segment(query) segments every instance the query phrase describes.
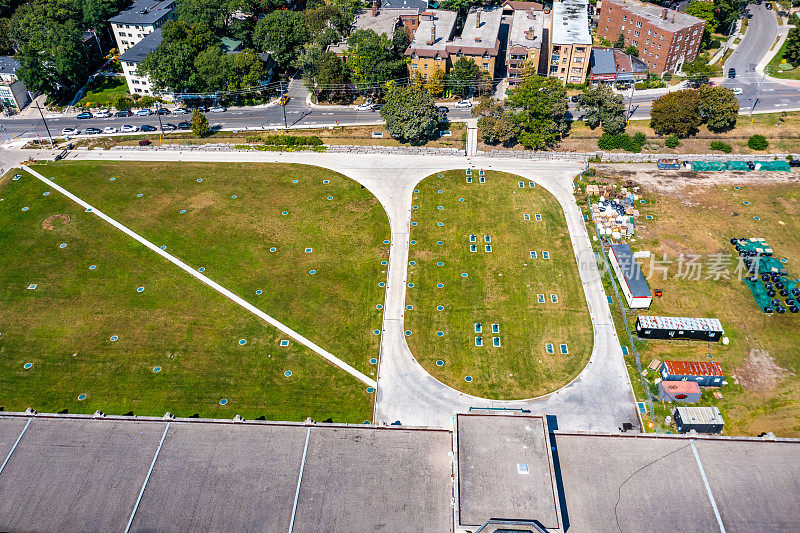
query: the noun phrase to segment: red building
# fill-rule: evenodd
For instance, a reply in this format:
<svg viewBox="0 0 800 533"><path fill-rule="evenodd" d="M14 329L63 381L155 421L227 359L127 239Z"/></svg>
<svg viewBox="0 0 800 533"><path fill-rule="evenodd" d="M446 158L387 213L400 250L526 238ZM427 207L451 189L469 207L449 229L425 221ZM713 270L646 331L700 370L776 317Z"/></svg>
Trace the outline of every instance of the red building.
<svg viewBox="0 0 800 533"><path fill-rule="evenodd" d="M697 57L705 23L702 19L676 11L650 4L644 4L631 0L603 0L596 35L613 43L623 34L625 47L634 46L639 50L639 57L646 65L650 71L659 75L666 71L673 72L679 71L685 61L691 61Z"/></svg>

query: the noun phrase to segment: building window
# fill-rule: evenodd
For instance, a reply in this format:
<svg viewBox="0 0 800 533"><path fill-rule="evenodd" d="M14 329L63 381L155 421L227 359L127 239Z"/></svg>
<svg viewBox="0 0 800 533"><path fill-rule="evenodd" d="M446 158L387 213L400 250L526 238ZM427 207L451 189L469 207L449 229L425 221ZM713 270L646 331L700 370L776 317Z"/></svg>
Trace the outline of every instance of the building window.
<svg viewBox="0 0 800 533"><path fill-rule="evenodd" d="M574 51L576 52L574 53L585 53L585 48L583 47L576 47Z"/></svg>
<svg viewBox="0 0 800 533"><path fill-rule="evenodd" d="M572 60L576 63L582 63L584 59L583 57L576 57Z"/></svg>
<svg viewBox="0 0 800 533"><path fill-rule="evenodd" d="M423 68L426 70L428 69L428 64L424 64Z"/></svg>
<svg viewBox="0 0 800 533"><path fill-rule="evenodd" d="M642 27L642 23L640 22L636 22L636 26L637 28L641 28Z"/></svg>
<svg viewBox="0 0 800 533"><path fill-rule="evenodd" d="M624 31L625 29L625 25L621 25L621 31Z"/></svg>
<svg viewBox="0 0 800 533"><path fill-rule="evenodd" d="M656 61L658 58L659 60L659 56L657 53L655 56Z"/></svg>
<svg viewBox="0 0 800 533"><path fill-rule="evenodd" d="M488 69L489 67L489 63L483 63L483 67L484 69Z"/></svg>
<svg viewBox="0 0 800 533"><path fill-rule="evenodd" d="M638 37L639 36L639 32L637 31L634 32L634 37Z"/></svg>
<svg viewBox="0 0 800 533"><path fill-rule="evenodd" d="M648 29L648 35L651 35L652 30L650 29Z"/></svg>
<svg viewBox="0 0 800 533"><path fill-rule="evenodd" d="M649 39L650 38L646 39L646 45L649 44Z"/></svg>
<svg viewBox="0 0 800 533"><path fill-rule="evenodd" d="M635 46L639 43L638 42L637 40L634 40L632 44Z"/></svg>
<svg viewBox="0 0 800 533"><path fill-rule="evenodd" d="M412 69L417 69L418 67L418 65L416 64L412 64Z"/></svg>
<svg viewBox="0 0 800 533"><path fill-rule="evenodd" d="M623 19L623 21L627 21L627 16L624 16Z"/></svg>

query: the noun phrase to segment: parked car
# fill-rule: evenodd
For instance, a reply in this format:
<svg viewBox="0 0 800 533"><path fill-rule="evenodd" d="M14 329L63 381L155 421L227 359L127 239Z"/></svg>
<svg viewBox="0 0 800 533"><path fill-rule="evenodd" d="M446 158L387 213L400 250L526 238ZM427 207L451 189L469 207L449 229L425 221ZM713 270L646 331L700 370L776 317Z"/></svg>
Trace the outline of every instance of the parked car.
<svg viewBox="0 0 800 533"><path fill-rule="evenodd" d="M169 109L161 107L162 108L158 108L156 112L157 115L168 115L172 112Z"/></svg>
<svg viewBox="0 0 800 533"><path fill-rule="evenodd" d="M112 115L109 111L105 110L102 110L95 113L94 114L94 118L108 118Z"/></svg>
<svg viewBox="0 0 800 533"><path fill-rule="evenodd" d="M289 99L289 98L288 94L283 94L280 98L278 103L280 104L278 105L284 106L288 103Z"/></svg>
<svg viewBox="0 0 800 533"><path fill-rule="evenodd" d="M194 107L194 109L198 110L200 112L205 113L209 111L209 108L206 106L202 105L199 105Z"/></svg>
<svg viewBox="0 0 800 533"><path fill-rule="evenodd" d="M735 68L730 68L728 72L728 76L730 79L734 79L736 76L736 72Z"/></svg>
<svg viewBox="0 0 800 533"><path fill-rule="evenodd" d="M66 127L62 129L61 134L62 136L66 136L79 135L81 131L76 128Z"/></svg>
<svg viewBox="0 0 800 533"><path fill-rule="evenodd" d="M368 111L372 110L372 104L364 103L357 106L356 105L356 110L359 111Z"/></svg>
<svg viewBox="0 0 800 533"><path fill-rule="evenodd" d="M445 115L449 112L449 108L445 106L439 106L438 108L441 113Z"/></svg>
<svg viewBox="0 0 800 533"><path fill-rule="evenodd" d="M168 123L166 123L162 125L162 131L173 131L177 129L177 128L174 124Z"/></svg>
<svg viewBox="0 0 800 533"><path fill-rule="evenodd" d="M743 90L739 87L735 87L731 89L734 94L737 95L741 95L743 92Z"/></svg>
<svg viewBox="0 0 800 533"><path fill-rule="evenodd" d="M579 100L579 95L574 95L570 97L570 101L574 103L577 103Z"/></svg>
<svg viewBox="0 0 800 533"><path fill-rule="evenodd" d="M209 110L209 112L213 113L217 113L224 112L227 110L226 107L222 106L214 106L216 107L211 107Z"/></svg>
<svg viewBox="0 0 800 533"><path fill-rule="evenodd" d="M178 129L181 130L187 130L191 129L191 126L189 122L187 122L183 121L185 122L180 122L177 126Z"/></svg>
<svg viewBox="0 0 800 533"><path fill-rule="evenodd" d="M98 128L94 127L87 127L85 131L85 133L89 135L100 134L101 132L102 131Z"/></svg>
<svg viewBox="0 0 800 533"><path fill-rule="evenodd" d="M138 131L138 127L134 125L123 125L121 128L121 132L124 133L132 133Z"/></svg>
<svg viewBox="0 0 800 533"><path fill-rule="evenodd" d="M122 118L125 117L129 117L133 116L133 113L129 110L121 110L117 112L116 111L115 116L118 117Z"/></svg>
<svg viewBox="0 0 800 533"><path fill-rule="evenodd" d="M93 118L93 114L89 112L81 112L83 113L79 113L76 118L79 119L89 119Z"/></svg>
<svg viewBox="0 0 800 533"><path fill-rule="evenodd" d="M189 114L190 112L188 109L184 108L177 108L171 112L174 114L182 115L185 114Z"/></svg>
<svg viewBox="0 0 800 533"><path fill-rule="evenodd" d="M472 105L471 101L467 100L459 100L455 105L456 108L470 108L473 106Z"/></svg>
<svg viewBox="0 0 800 533"><path fill-rule="evenodd" d="M144 132L150 132L157 131L157 128L154 126L145 124L141 126L141 131Z"/></svg>
<svg viewBox="0 0 800 533"><path fill-rule="evenodd" d="M113 134L118 132L117 128L108 126L110 127L104 127L103 132L105 134Z"/></svg>
<svg viewBox="0 0 800 533"><path fill-rule="evenodd" d="M800 167L800 160L794 159L790 160L789 159L789 163L790 167Z"/></svg>
<svg viewBox="0 0 800 533"><path fill-rule="evenodd" d="M153 114L152 110L148 108L143 108L145 109L141 109L136 112L136 115L141 116L148 116Z"/></svg>

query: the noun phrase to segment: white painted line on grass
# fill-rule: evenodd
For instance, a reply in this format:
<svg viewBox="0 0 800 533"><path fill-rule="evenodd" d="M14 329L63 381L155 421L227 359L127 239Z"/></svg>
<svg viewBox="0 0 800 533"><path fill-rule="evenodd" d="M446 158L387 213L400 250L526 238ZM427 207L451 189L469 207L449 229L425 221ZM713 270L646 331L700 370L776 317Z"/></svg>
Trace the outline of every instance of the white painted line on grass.
<svg viewBox="0 0 800 533"><path fill-rule="evenodd" d="M39 173L23 165L22 168L44 183L58 191L86 209L90 209L92 213L142 244L229 299L287 335L299 343L307 347L332 363L368 385L377 388L377 382L311 341L220 285L157 246L102 212Z"/></svg>

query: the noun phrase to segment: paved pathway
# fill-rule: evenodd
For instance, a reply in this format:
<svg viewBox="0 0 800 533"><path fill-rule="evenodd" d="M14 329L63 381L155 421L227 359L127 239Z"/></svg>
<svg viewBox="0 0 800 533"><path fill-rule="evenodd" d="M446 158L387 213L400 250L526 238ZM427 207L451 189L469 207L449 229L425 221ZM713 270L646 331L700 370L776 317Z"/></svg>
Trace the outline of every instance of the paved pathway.
<svg viewBox="0 0 800 533"><path fill-rule="evenodd" d="M41 181L58 191L103 220L134 239L191 275L266 322L299 343L309 348L326 359L333 364L370 386L377 387L376 381L372 379L285 325L275 319L212 280L192 267L186 264L107 215L42 175L26 166L21 167Z"/></svg>
<svg viewBox="0 0 800 533"><path fill-rule="evenodd" d="M135 151L83 151L71 153L70 158L104 160L213 161L290 162L316 165L343 173L367 187L383 205L388 215L392 234L378 378L378 387L374 421L388 423L398 420L407 425L450 426L453 413L477 407L530 409L534 413L556 415L560 429L595 431L615 431L626 422L639 425L627 371L582 216L572 194L572 180L582 167L570 162L429 156L377 155L253 152L218 152L214 153ZM464 168L469 164L479 168L504 171L520 175L545 187L556 197L564 210L594 329L594 347L588 365L574 381L560 390L542 398L516 401L492 401L461 393L439 382L424 370L411 353L406 343L403 324L408 256L408 246L413 189L421 179L440 170Z"/></svg>

